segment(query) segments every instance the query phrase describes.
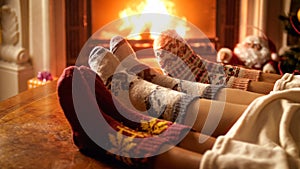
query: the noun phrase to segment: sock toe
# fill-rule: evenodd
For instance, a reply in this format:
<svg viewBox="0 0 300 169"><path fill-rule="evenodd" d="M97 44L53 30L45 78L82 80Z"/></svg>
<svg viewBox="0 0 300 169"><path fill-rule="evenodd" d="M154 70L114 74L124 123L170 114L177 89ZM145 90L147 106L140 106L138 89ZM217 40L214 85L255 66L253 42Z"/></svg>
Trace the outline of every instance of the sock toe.
<svg viewBox="0 0 300 169"><path fill-rule="evenodd" d="M125 59L129 57L136 59L137 58L135 52L132 47L130 43L124 37L120 36L116 36L112 38L111 37L110 46L110 51L117 57L119 61L123 61Z"/></svg>
<svg viewBox="0 0 300 169"><path fill-rule="evenodd" d="M88 61L89 66L94 70L95 68L96 70L99 65L100 65L101 61L108 51L103 47L99 46L95 46L97 47L94 47L90 53Z"/></svg>
<svg viewBox="0 0 300 169"><path fill-rule="evenodd" d="M115 51L118 47L119 45L120 47L120 43L121 45L124 40L125 42L125 38L119 35L112 37L110 41L110 51L114 53Z"/></svg>
<svg viewBox="0 0 300 169"><path fill-rule="evenodd" d="M169 30L163 31L154 41L153 48L155 49L159 49L164 46L169 44L169 40L176 39L181 40L179 41L183 41L183 39L175 30L171 29Z"/></svg>
<svg viewBox="0 0 300 169"><path fill-rule="evenodd" d="M119 65L119 62L113 54L107 49L103 47L99 46L98 46L94 48L90 54L88 62L91 69L98 74L105 83L106 84L108 79L114 74Z"/></svg>

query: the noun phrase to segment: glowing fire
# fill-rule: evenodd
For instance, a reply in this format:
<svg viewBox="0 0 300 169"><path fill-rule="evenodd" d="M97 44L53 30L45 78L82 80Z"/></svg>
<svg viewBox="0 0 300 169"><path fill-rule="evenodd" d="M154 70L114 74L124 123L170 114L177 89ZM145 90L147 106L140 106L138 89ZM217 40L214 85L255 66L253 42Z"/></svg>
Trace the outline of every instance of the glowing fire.
<svg viewBox="0 0 300 169"><path fill-rule="evenodd" d="M155 38L156 35L152 32L158 32L158 33L162 31L166 28L170 28L175 29L183 38L187 30L188 30L185 17L182 17L179 22L174 16L176 16L175 5L174 3L168 0L144 0L134 8L129 7L125 9L119 13L119 17L123 20L123 24L120 28L120 31L127 29L131 29L130 35L134 36L127 38L142 39L142 34L146 32L151 32L150 38ZM157 15L150 15L153 14L166 14L166 17L157 17ZM142 15L146 13L148 15Z"/></svg>

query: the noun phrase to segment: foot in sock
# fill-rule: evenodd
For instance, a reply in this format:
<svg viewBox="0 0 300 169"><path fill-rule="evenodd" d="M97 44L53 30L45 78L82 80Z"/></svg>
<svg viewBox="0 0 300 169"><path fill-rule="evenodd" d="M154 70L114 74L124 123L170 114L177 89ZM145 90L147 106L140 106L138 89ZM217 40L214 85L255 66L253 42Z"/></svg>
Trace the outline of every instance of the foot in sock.
<svg viewBox="0 0 300 169"><path fill-rule="evenodd" d="M214 84L223 84L231 88L237 88L247 90L248 86L249 80L257 81L259 79L260 71L254 70L250 70L238 67L237 66L223 65L206 60L195 53L192 48L188 45L186 41L175 32L177 31L169 30L162 33L159 37L155 39L153 48L154 48L156 56L162 68L166 73L178 78L185 79L186 77L185 72L181 71L180 67L184 66L188 66L191 71L195 76L195 80L198 82ZM235 80L238 76L239 80Z"/></svg>
<svg viewBox="0 0 300 169"><path fill-rule="evenodd" d="M117 66L121 64L116 58L112 59L113 55L111 52L106 49L101 47L97 47L97 50L93 50L90 56L89 62L91 69L97 73L103 80L108 88L111 90L112 94L118 98L121 102L129 107L129 108L154 117L160 118L171 121L175 121L179 123L183 123L186 113L187 108L190 103L191 102L200 96L190 95L157 85L144 80L134 75L124 71L116 72Z"/></svg>
<svg viewBox="0 0 300 169"><path fill-rule="evenodd" d="M219 86L201 83L177 79L160 73L154 69L148 66L141 63L137 58L135 52L132 48L128 41L124 38L120 36L116 36L111 39L110 48L112 52L129 72L132 72L141 78L152 83L181 92L196 95L208 99L214 99L216 94L222 86Z"/></svg>
<svg viewBox="0 0 300 169"><path fill-rule="evenodd" d="M98 74L106 85L107 86L109 86L111 79L112 76L116 71L119 65L119 61L113 55L113 54L103 47L99 46L97 46L93 48L93 49L90 53L88 63L90 67L93 71L98 72ZM109 67L111 68L106 68Z"/></svg>
<svg viewBox="0 0 300 169"><path fill-rule="evenodd" d="M143 116L138 113L133 112L123 107L122 111L125 111L131 115L141 119L140 123L134 123L121 119L113 102L110 94L99 77L93 71L86 67L74 67L76 66L66 68L60 77L58 83L58 95L60 104L68 121L72 127L74 143L84 154L89 155L95 158L104 158L110 156L115 158L130 166L144 167L142 166L147 165L149 161L148 157L159 154L160 152L166 150L161 149L162 146L167 144L174 145L178 143L184 135L188 132L189 128L185 126L149 117ZM93 117L93 114L100 114L104 117L103 121L90 120L88 124L94 127L92 131L96 131L98 137L102 141L92 139L82 125L83 123L79 119L81 114L88 119ZM115 139L120 139L121 137L125 144L117 144ZM79 107L84 107L84 109L76 109L75 104L79 104ZM126 149L125 149L121 145L132 145ZM75 101L79 99L79 103ZM95 86L95 91L92 90ZM151 136L156 135L155 138Z"/></svg>

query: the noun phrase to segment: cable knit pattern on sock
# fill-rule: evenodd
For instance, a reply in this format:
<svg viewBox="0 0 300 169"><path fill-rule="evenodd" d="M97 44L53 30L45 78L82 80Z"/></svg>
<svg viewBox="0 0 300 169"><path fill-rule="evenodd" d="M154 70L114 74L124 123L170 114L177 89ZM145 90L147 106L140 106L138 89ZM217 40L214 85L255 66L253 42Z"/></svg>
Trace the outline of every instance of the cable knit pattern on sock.
<svg viewBox="0 0 300 169"><path fill-rule="evenodd" d="M230 79L235 82L235 84L243 80L235 80L230 78L244 78L256 81L259 79L260 71L254 70L250 70L234 66L224 65L209 61L196 54L183 38L180 37L174 30L169 30L162 33L154 42L154 46L155 54L158 60L161 67L165 73L171 76L187 80L194 80L198 82L205 83L220 85L225 85L228 87L237 88L241 89L246 90L248 86L243 83L235 85L226 84Z"/></svg>
<svg viewBox="0 0 300 169"><path fill-rule="evenodd" d="M189 95L156 85L147 81L146 81L124 72L119 72L113 76L112 82L112 86L111 90L118 99L119 100L127 105L131 104L128 98L129 94L131 102L136 103L140 103L133 106L140 111L146 110L147 115L154 117L159 118L173 122L182 123L185 118L187 108L191 101L200 97L197 96Z"/></svg>
<svg viewBox="0 0 300 169"><path fill-rule="evenodd" d="M154 46L155 54L162 69L163 69L164 73L176 78L178 78L191 81L195 81L203 83L210 83L207 70L202 60L196 58L198 58L190 47L187 43L183 43L184 40L176 33L172 31L167 31L162 34L159 38L155 39Z"/></svg>

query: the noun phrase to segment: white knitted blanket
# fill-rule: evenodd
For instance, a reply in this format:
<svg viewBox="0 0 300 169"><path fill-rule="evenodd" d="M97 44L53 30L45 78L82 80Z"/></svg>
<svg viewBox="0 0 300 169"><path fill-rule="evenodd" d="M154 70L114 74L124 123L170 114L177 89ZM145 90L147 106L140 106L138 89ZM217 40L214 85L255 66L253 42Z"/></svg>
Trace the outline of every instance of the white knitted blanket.
<svg viewBox="0 0 300 169"><path fill-rule="evenodd" d="M270 169L300 168L300 88L294 88L281 91L272 92L271 94L261 97L252 102L241 117L226 135L218 138L212 150L206 152L203 157L200 166L201 169L213 169L224 168L247 169L251 168L255 169L259 168Z"/></svg>

